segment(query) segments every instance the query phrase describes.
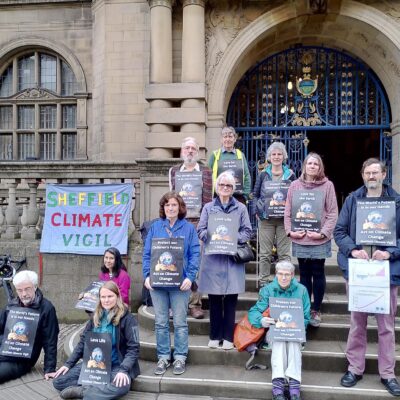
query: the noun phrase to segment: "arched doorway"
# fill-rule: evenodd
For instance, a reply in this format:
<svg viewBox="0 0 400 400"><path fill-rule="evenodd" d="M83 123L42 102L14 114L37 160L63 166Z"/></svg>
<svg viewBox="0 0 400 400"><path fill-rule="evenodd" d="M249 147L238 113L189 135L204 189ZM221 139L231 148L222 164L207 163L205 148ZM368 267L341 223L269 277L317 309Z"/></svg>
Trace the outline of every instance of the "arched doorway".
<svg viewBox="0 0 400 400"><path fill-rule="evenodd" d="M235 127L240 135L240 144L248 159L253 178L255 179L260 151L265 151L272 141L283 141L288 149L290 167L299 175L304 157L310 151L316 151L322 156L326 165L327 175L334 181L340 205L347 194L362 184L359 172L362 161L369 157L375 156L385 160L389 168L388 181L391 182L391 138L388 134L391 120L389 104L383 86L370 68L355 58L343 52L323 47L298 45L288 50L272 55L251 68L238 83L232 95L227 114L227 123Z"/></svg>

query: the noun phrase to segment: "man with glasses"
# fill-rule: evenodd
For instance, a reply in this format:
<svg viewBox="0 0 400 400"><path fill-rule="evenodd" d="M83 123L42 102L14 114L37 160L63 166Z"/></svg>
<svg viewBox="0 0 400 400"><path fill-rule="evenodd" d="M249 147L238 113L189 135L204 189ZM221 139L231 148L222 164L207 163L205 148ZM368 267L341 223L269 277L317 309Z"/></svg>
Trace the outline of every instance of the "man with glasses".
<svg viewBox="0 0 400 400"><path fill-rule="evenodd" d="M375 314L378 328L378 368L382 383L391 395L400 397L400 385L396 379L394 371L396 359L395 350L395 319L397 307L397 294L400 283L400 201L399 194L389 186L383 183L386 177L386 165L376 158L369 158L363 164L361 172L364 183L362 187L353 192L346 198L334 231L334 238L338 246L338 263L346 280L348 279L348 272L349 258L369 260L389 260L390 270L390 314ZM396 246L356 245L356 225L357 199L372 198L380 199L390 197L396 200ZM350 328L347 344L346 356L349 363L348 370L341 379L341 386L351 387L361 380L365 369L365 357L367 346L367 327L368 313L351 311Z"/></svg>
<svg viewBox="0 0 400 400"><path fill-rule="evenodd" d="M297 298L302 300L305 328L308 324L310 319L310 301L307 289L294 278L294 272L295 268L291 262L284 260L277 263L275 268L276 272L276 276L274 280L262 288L259 293L259 299L255 305L249 310L248 315L249 322L255 327L259 328L263 327L268 328L271 324L275 324L275 319L263 316L263 312L268 309L270 298ZM301 343L292 341L273 341L270 345L272 349L271 359L272 375L272 400L285 400L284 390L286 385L286 381L288 381L290 397L291 400L300 400L301 370Z"/></svg>
<svg viewBox="0 0 400 400"><path fill-rule="evenodd" d="M30 358L17 357L0 355L0 383L18 378L29 372L36 363L43 348L44 352L44 376L46 380L53 378L56 370L57 354L57 345L59 330L58 320L55 309L51 302L44 297L41 291L38 287L38 277L36 272L26 270L18 273L14 276L13 281L17 294L17 298L10 300L6 308L1 311L0 318L0 340L4 345L4 341L10 338L5 336L5 328L7 320L11 310L16 311L20 308L26 309L26 311L32 315L38 315L38 322ZM32 336L35 332L29 332Z"/></svg>
<svg viewBox="0 0 400 400"><path fill-rule="evenodd" d="M198 163L199 157L199 145L194 137L187 137L183 139L181 147L181 156L183 163L170 168L169 173L169 182L170 190L178 190L186 203L187 211L187 215L186 219L191 222L197 227L201 212L205 204L212 200L212 172L208 167ZM202 309L201 294L197 289L197 285L195 282L192 286L192 291L189 302L189 313L193 318L198 319L204 318L204 312ZM201 175L201 197L199 207L195 206L194 201L192 206L192 201L196 196L196 192L193 188L196 179L195 175ZM188 190L183 186L177 184L178 180L184 181L187 174L189 178L187 181L190 185Z"/></svg>

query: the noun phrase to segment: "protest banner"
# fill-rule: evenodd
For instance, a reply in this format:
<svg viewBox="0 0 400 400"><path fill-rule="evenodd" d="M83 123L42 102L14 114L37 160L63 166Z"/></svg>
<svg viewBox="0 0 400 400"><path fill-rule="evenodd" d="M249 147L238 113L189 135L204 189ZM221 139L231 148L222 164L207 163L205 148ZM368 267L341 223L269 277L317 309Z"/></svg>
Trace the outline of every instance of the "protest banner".
<svg viewBox="0 0 400 400"><path fill-rule="evenodd" d="M32 351L36 335L40 314L39 312L28 307L13 307L9 309L0 350L0 355L7 356L25 358L31 358Z"/></svg>
<svg viewBox="0 0 400 400"><path fill-rule="evenodd" d="M205 255L216 254L236 255L237 251L237 245L239 226L239 216L236 214L226 214L221 212L209 214L208 220L207 239L205 246Z"/></svg>
<svg viewBox="0 0 400 400"><path fill-rule="evenodd" d="M304 315L302 300L298 298L275 298L271 297L269 300L270 317L275 319L275 325L270 325L269 337L273 341L294 341L304 343L306 340L305 334Z"/></svg>
<svg viewBox="0 0 400 400"><path fill-rule="evenodd" d="M291 231L298 231L302 230L319 232L321 228L321 222L323 203L323 192L318 190L310 191L300 190L296 190L293 192L292 203Z"/></svg>
<svg viewBox="0 0 400 400"><path fill-rule="evenodd" d="M103 333L87 332L85 335L84 352L80 375L78 380L78 384L83 385L101 385L110 383L111 379L111 352L112 348L111 335L107 333Z"/></svg>
<svg viewBox="0 0 400 400"><path fill-rule="evenodd" d="M52 185L48 184L46 190L46 210L41 242L40 251L46 253L65 253L95 255L102 255L106 249L112 246L118 248L121 254L127 254L128 226L131 213L131 204L133 189L133 184L59 185Z"/></svg>
<svg viewBox="0 0 400 400"><path fill-rule="evenodd" d="M260 198L258 201L257 210L263 210L263 215L259 216L264 219L271 218L282 218L284 214L285 207L288 189L290 185L291 181L274 181L264 180L263 185L262 183L261 193L265 193L264 203Z"/></svg>
<svg viewBox="0 0 400 400"><path fill-rule="evenodd" d="M396 213L395 198L369 198L357 199L356 214L356 244L365 245L396 246Z"/></svg>
<svg viewBox="0 0 400 400"><path fill-rule="evenodd" d="M375 260L354 259L350 257L349 262L349 303L348 307L349 311L353 311L380 314L389 314L390 310L390 269L388 260L381 261Z"/></svg>
<svg viewBox="0 0 400 400"><path fill-rule="evenodd" d="M152 287L178 287L182 284L183 270L184 238L152 238L151 253L151 257L150 280Z"/></svg>
<svg viewBox="0 0 400 400"><path fill-rule="evenodd" d="M187 211L187 217L192 218L199 218L202 205L202 187L203 189L202 172L200 171L194 171L190 172L176 172L175 177L175 191L179 193L183 199L186 205Z"/></svg>
<svg viewBox="0 0 400 400"><path fill-rule="evenodd" d="M95 309L99 298L99 293L100 289L104 283L105 282L101 282L95 281L97 282L93 282L87 286L83 293L83 297L76 303L75 308L80 309L86 310L92 312L94 312Z"/></svg>

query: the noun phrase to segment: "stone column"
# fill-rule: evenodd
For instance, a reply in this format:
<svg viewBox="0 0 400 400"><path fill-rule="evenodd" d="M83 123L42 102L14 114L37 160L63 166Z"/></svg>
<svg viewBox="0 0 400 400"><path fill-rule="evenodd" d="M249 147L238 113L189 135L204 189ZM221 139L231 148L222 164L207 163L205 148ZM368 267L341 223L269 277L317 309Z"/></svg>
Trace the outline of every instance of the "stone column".
<svg viewBox="0 0 400 400"><path fill-rule="evenodd" d="M183 19L182 42L182 70L181 77L182 83L201 83L205 84L205 17L205 0L183 0ZM205 128L205 124L195 123L186 123L181 126L181 132L186 136L194 136L203 138L202 143L204 143ZM205 99L197 99L186 99L181 102L181 108L204 108L205 114Z"/></svg>
<svg viewBox="0 0 400 400"><path fill-rule="evenodd" d="M37 193L38 183L35 179L28 182L30 193L29 205L26 210L26 217L24 223L25 228L21 233L22 239L37 239L40 237L39 233L36 228L36 226L39 220L39 209L37 206Z"/></svg>
<svg viewBox="0 0 400 400"><path fill-rule="evenodd" d="M395 190L398 191L400 190L400 121L398 120L392 122L391 126L392 146L392 185Z"/></svg>
<svg viewBox="0 0 400 400"><path fill-rule="evenodd" d="M150 83L161 84L172 83L172 0L150 0L151 33L150 70ZM161 138L165 137L165 141L160 140L160 148L149 148L149 158L167 158L172 157L172 150L162 146L168 144L168 133L173 132L173 126L166 124L152 124L150 127L150 135L162 133ZM172 103L169 100L155 99L150 102L150 108L158 108L163 109L172 107Z"/></svg>
<svg viewBox="0 0 400 400"><path fill-rule="evenodd" d="M15 179L11 179L7 180L3 180L3 184L4 182L8 188L8 205L5 210L6 228L6 232L2 234L2 238L11 239L15 239L20 237L18 229L18 223L19 213L18 209L16 205L16 189L21 180Z"/></svg>

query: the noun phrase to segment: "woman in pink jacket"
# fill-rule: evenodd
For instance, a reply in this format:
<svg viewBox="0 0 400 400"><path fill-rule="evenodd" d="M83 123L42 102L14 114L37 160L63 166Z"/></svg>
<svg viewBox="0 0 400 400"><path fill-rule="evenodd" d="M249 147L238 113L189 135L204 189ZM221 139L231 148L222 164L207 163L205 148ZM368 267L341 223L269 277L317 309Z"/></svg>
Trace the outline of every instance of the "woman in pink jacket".
<svg viewBox="0 0 400 400"><path fill-rule="evenodd" d="M300 281L307 289L311 300L312 295L314 300L311 312L310 326L319 327L321 320L320 310L324 295L326 284L326 279L324 269L325 259L331 256L331 240L338 216L337 200L333 183L325 176L323 163L321 157L315 153L309 153L303 162L301 176L291 184L288 192L285 210L284 221L285 231L292 241L292 255L298 258L300 274Z"/></svg>
<svg viewBox="0 0 400 400"><path fill-rule="evenodd" d="M111 280L115 282L120 290L121 296L125 304L129 307L130 302L129 299L129 292L131 284L131 280L127 272L125 265L123 264L121 255L118 249L114 247L110 247L105 251L103 261L103 265L99 274L99 281L109 281Z"/></svg>

